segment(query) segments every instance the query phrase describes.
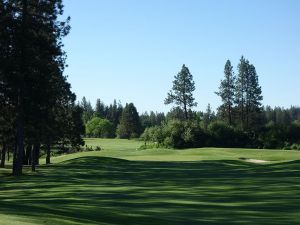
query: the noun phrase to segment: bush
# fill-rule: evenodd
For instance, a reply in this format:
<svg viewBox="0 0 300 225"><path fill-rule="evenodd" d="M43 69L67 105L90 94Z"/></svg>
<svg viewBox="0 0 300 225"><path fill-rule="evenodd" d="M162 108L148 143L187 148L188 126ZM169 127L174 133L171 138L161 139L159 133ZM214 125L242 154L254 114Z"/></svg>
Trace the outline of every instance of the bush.
<svg viewBox="0 0 300 225"><path fill-rule="evenodd" d="M96 146L95 151L101 151L102 150L100 146Z"/></svg>
<svg viewBox="0 0 300 225"><path fill-rule="evenodd" d="M292 144L291 147L292 150L300 150L300 144Z"/></svg>
<svg viewBox="0 0 300 225"><path fill-rule="evenodd" d="M100 146L96 146L95 149L91 146L87 146L86 144L85 149L85 151L101 151L102 149Z"/></svg>
<svg viewBox="0 0 300 225"><path fill-rule="evenodd" d="M137 149L140 150L153 149L161 147L157 144L159 143L149 143L151 144L144 143L146 144L142 145Z"/></svg>
<svg viewBox="0 0 300 225"><path fill-rule="evenodd" d="M263 143L263 148L268 149L273 149L277 148L281 149L285 147L286 133L284 129L281 125L276 124L272 121L265 125L265 126L261 132L259 138L261 143Z"/></svg>
<svg viewBox="0 0 300 225"><path fill-rule="evenodd" d="M176 120L169 120L168 123L158 126L147 128L142 135L142 139L146 142L156 143L160 146L176 148L199 147L203 147L206 142L207 136L205 133L196 122L191 122Z"/></svg>
<svg viewBox="0 0 300 225"><path fill-rule="evenodd" d="M213 145L216 147L242 147L246 146L249 141L248 139L249 139L247 135L243 132L238 130L236 130L232 127L221 121L214 121L208 126L208 130L211 137L209 145Z"/></svg>
<svg viewBox="0 0 300 225"><path fill-rule="evenodd" d="M93 147L91 146L87 146L86 144L85 151L94 151Z"/></svg>
<svg viewBox="0 0 300 225"><path fill-rule="evenodd" d="M153 126L155 127L146 128L144 132L141 136L142 140L144 140L146 142L152 142L162 144L164 140L164 137L163 130L162 126Z"/></svg>
<svg viewBox="0 0 300 225"><path fill-rule="evenodd" d="M86 133L88 137L101 138L111 138L115 136L115 133L114 128L112 123L106 119L103 119L98 117L94 117L94 118L87 122L86 127Z"/></svg>
<svg viewBox="0 0 300 225"><path fill-rule="evenodd" d="M185 147L185 143L183 135L184 135L184 122L177 120L171 120L165 125L163 129L164 139L167 137L169 137L169 138L165 144L169 144L167 146L174 148L181 148Z"/></svg>
<svg viewBox="0 0 300 225"><path fill-rule="evenodd" d="M288 128L287 133L288 138L289 136L289 141L292 143L300 143L300 121L298 120L291 123L291 124Z"/></svg>
<svg viewBox="0 0 300 225"><path fill-rule="evenodd" d="M270 135L273 131L273 127L270 132L269 128L264 131L265 136L261 136L258 140L256 133L246 132L234 128L221 121L214 121L209 124L207 131L202 128L200 123L196 121L182 121L174 119L167 122L159 126L147 128L145 130L141 137L145 142L157 143L160 146L175 148L196 148L208 146L213 147L249 147L247 148L256 147L254 148L261 147L263 142L265 148L279 143L272 143L274 139L270 138Z"/></svg>
<svg viewBox="0 0 300 225"><path fill-rule="evenodd" d="M191 122L188 122L184 123L184 139L186 147L202 147L207 146L208 142L208 141L210 138L209 134L204 131L199 124L195 121Z"/></svg>

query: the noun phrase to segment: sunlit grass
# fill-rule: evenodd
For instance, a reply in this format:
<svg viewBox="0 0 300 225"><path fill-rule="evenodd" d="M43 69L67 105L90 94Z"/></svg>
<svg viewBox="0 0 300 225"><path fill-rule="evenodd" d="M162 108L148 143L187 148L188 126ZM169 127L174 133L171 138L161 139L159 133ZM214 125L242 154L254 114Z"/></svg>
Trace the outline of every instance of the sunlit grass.
<svg viewBox="0 0 300 225"><path fill-rule="evenodd" d="M268 163L275 163L296 160L300 160L300 151L284 150L274 150L252 149L234 149L210 148L188 149L181 150L167 149L162 148L154 149L139 150L139 148L143 143L143 142L132 140L108 139L98 139L93 138L89 139L85 139L86 145L95 149L97 146L101 147L102 151L94 151L65 155L53 158L51 162L57 163L75 158L89 156L99 156L110 157L129 160L161 161L191 161L214 160L238 160L241 158L247 158L271 161Z"/></svg>

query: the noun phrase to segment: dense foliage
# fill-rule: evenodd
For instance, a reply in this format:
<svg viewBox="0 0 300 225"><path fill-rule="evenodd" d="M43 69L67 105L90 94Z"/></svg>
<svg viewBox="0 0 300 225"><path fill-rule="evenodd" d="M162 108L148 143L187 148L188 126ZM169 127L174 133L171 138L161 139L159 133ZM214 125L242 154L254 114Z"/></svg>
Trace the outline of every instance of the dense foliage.
<svg viewBox="0 0 300 225"><path fill-rule="evenodd" d="M93 118L87 122L86 127L86 133L87 137L106 138L111 138L115 136L114 129L113 125L109 120L100 118L99 117L95 117Z"/></svg>
<svg viewBox="0 0 300 225"><path fill-rule="evenodd" d="M178 104L165 115L164 113L147 112L143 113L139 116L133 103L128 104L124 107L116 102L108 106L98 99L93 109L90 102L83 98L81 105L84 110L83 119L87 121L86 125L87 129L87 137L105 137L136 138L142 133L141 138L147 143L146 147L161 146L175 148L200 147L206 146L217 147L236 147L259 148L299 149L300 145L299 135L300 108L292 107L290 109L263 107L261 102L263 98L261 89L255 67L247 60L242 56L237 67L237 75L235 75L232 64L228 59L224 68L224 79L221 81L217 95L221 97L222 103L215 114L209 103L204 112L198 111L192 111L191 106L186 108L179 102L174 102ZM98 126L98 131L93 130L95 126L95 121L101 121L105 119L113 124L113 131L109 125L110 135L102 135L101 126ZM182 73L190 74L185 64L181 71L175 78L174 85L180 90L179 82L182 78L191 79L189 82L185 81L193 86L190 90L194 90L194 83L191 75L183 77ZM168 96L171 97L172 90ZM176 91L177 95L181 93ZM183 92L180 97L184 96Z"/></svg>
<svg viewBox="0 0 300 225"><path fill-rule="evenodd" d="M126 105L123 110L122 113L120 120L120 123L117 128L117 133L118 137L123 138L135 138L139 137L142 131L141 129L141 125L138 113L136 108L133 103L129 103L131 104L126 104Z"/></svg>
<svg viewBox="0 0 300 225"><path fill-rule="evenodd" d="M153 143L157 146L161 146L178 148L197 147L209 146L214 147L230 147L299 149L300 145L300 108L292 107L289 109L263 107L261 102L263 98L261 89L255 67L247 60L242 56L238 65L237 77L235 75L231 62L227 60L224 70L224 79L220 82L219 91L215 93L221 97L222 103L218 109L217 114L213 112L209 103L205 112L195 112L179 107L175 107L166 115L166 119L161 125L156 124L152 127L147 127L142 136L143 140L147 143ZM192 77L189 77L191 83L193 83Z"/></svg>
<svg viewBox="0 0 300 225"><path fill-rule="evenodd" d="M56 144L64 146L68 145L77 146L83 144L81 137L84 129L81 119L81 108L75 105L75 95L70 90L70 85L63 74L65 66L66 55L62 48L62 38L68 34L70 29L68 17L65 22L58 19L63 13L62 0L45 1L25 0L19 1L7 0L0 2L0 109L0 146L2 147L1 164L4 165L6 152L13 151L13 175L21 175L23 163L31 165L34 172L39 156L42 145L46 148L47 163L50 163L50 146Z"/></svg>
<svg viewBox="0 0 300 225"><path fill-rule="evenodd" d="M204 117L201 116L196 119L188 121L184 121L176 119L172 119L165 122L159 126L147 127L141 137L149 146L160 146L176 148L205 147L244 147L248 148L289 149L300 150L300 121L299 119L283 124L269 120L264 116L264 123L258 132L254 133L241 130L241 129L228 124L219 118L215 118L206 126L204 122ZM291 114L293 109L300 109L294 107L289 110L284 110L286 113ZM262 112L264 115L268 114L267 110ZM273 109L275 114L278 109ZM197 115L205 115L202 112Z"/></svg>

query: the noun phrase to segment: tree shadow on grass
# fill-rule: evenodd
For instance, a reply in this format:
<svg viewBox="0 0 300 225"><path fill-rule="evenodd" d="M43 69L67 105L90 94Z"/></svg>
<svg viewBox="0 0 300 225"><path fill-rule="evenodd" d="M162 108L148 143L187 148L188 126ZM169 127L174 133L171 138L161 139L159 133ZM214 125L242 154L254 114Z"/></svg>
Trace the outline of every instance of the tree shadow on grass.
<svg viewBox="0 0 300 225"><path fill-rule="evenodd" d="M300 161L268 165L258 165L237 161L164 162L132 161L100 157L84 157L49 166L40 166L38 172L34 174L30 173L19 179L5 177L0 175L1 182L0 191L0 214L17 215L26 217L36 224L131 224L252 224L300 224Z"/></svg>

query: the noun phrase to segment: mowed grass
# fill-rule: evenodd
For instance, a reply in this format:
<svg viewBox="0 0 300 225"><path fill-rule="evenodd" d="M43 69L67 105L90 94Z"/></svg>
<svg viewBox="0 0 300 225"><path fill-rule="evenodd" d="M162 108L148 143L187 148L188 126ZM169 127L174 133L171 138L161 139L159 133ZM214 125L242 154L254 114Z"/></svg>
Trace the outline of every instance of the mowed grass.
<svg viewBox="0 0 300 225"><path fill-rule="evenodd" d="M54 158L51 166L40 166L35 174L28 171L22 178L15 178L9 175L9 168L0 170L0 224L59 224L179 224L287 224L300 224L300 152L290 151L227 149L215 149L211 148L180 150L161 149L137 150L141 143L136 141L88 139L86 145L101 146L104 150L97 152L86 152L62 156ZM240 157L268 160L272 162L264 165L241 162Z"/></svg>
<svg viewBox="0 0 300 225"><path fill-rule="evenodd" d="M269 163L274 163L297 160L300 160L300 151L282 150L261 150L250 149L208 148L188 149L180 150L157 148L144 150L140 150L139 147L145 143L133 140L107 139L102 139L90 138L85 140L86 146L96 148L97 146L101 147L101 151L82 152L80 153L64 155L52 159L52 162L57 163L80 157L93 156L111 157L121 159L129 160L156 161L192 161L215 160L238 160L241 158L246 158L264 160L269 161Z"/></svg>

